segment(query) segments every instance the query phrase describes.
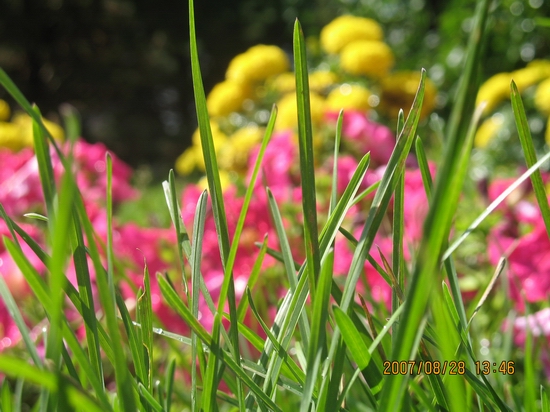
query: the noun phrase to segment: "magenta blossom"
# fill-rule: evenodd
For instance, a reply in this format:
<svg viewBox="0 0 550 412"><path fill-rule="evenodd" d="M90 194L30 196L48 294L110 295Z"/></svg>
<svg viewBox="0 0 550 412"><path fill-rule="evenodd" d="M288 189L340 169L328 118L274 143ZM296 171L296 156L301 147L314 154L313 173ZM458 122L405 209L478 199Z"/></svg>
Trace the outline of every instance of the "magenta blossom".
<svg viewBox="0 0 550 412"><path fill-rule="evenodd" d="M0 201L9 216L20 216L25 213L33 211L40 210L43 200L42 189L38 172L38 165L32 149L26 148L18 152L13 152L6 148L0 148L0 183Z"/></svg>
<svg viewBox="0 0 550 412"><path fill-rule="evenodd" d="M356 111L348 111L344 113L342 134L344 139L343 143L349 143L355 151L363 154L369 152L371 153L371 161L378 165L387 163L395 146L396 141L394 136L390 129L369 119L365 113ZM335 121L338 116L338 112L328 112L326 117L330 120Z"/></svg>

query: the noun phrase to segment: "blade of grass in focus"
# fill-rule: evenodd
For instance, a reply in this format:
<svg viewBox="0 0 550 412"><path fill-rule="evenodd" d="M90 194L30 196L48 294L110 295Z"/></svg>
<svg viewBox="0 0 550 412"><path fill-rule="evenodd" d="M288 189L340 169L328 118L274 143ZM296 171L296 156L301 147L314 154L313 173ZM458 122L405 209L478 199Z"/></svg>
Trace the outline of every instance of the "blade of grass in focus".
<svg viewBox="0 0 550 412"><path fill-rule="evenodd" d="M329 206L329 214L331 214L337 202L337 193L338 171L338 160L342 135L343 120L344 114L343 108L339 113L336 124L335 141L333 159L332 185L331 190L331 194Z"/></svg>
<svg viewBox="0 0 550 412"><path fill-rule="evenodd" d="M210 124L200 67L196 37L194 1L189 0L189 16L190 46L192 75L196 109L208 185L212 202L212 207L220 249L222 263L225 275L218 302L218 314L222 316L227 295L231 322L229 331L231 351L235 360L239 365L241 357L239 347L239 341L235 289L232 271L225 271L230 253L230 246L229 235L217 162ZM237 391L236 395L241 409L244 408L244 394L239 380L237 384Z"/></svg>
<svg viewBox="0 0 550 412"><path fill-rule="evenodd" d="M309 341L306 376L306 380L301 401L301 412L309 412L312 399L315 388L320 381L320 376L319 372L322 367L323 355L326 351L326 324L328 319L329 305L329 301L333 276L334 256L334 252L331 250L321 263L321 269L319 278L318 287L313 303L311 337Z"/></svg>
<svg viewBox="0 0 550 412"><path fill-rule="evenodd" d="M397 291L402 291L404 287L404 273L405 265L403 255L404 239L404 201L405 173L403 172L399 179L395 189L393 218L392 227L392 267L396 284L392 289L392 313L398 308L402 302L402 294ZM403 108L398 112L397 131L397 136L401 134L405 122ZM397 341L393 339L392 344L397 345ZM397 326L395 326L394 333L397 333Z"/></svg>
<svg viewBox="0 0 550 412"><path fill-rule="evenodd" d="M526 161L527 167L532 167L537 161L535 150L526 115L521 96L515 83L512 79L511 86L511 100L520 142L523 149L524 155ZM536 170L531 176L531 180L535 194L548 235L550 238L550 209L543 180L540 170Z"/></svg>
<svg viewBox="0 0 550 412"><path fill-rule="evenodd" d="M192 313L195 318L199 318L199 301L200 283L202 277L200 271L200 264L202 253L202 245L206 215L207 192L203 191L198 200L195 213L195 217L193 229L193 239L190 262L192 274L191 275L192 282L191 287L191 307ZM193 330L191 335L192 345L192 353L191 376L192 380L191 395L191 408L193 411L198 410L198 403L197 390L198 381L197 370L197 357L202 350L196 335Z"/></svg>
<svg viewBox="0 0 550 412"><path fill-rule="evenodd" d="M297 19L294 26L293 46L295 70L296 90L298 118L298 133L300 160L300 170L302 193L302 202L304 222L304 238L306 254L306 259L309 263L307 267L307 274L309 281L310 295L315 296L316 281L320 268L320 257L318 241L317 216L315 184L315 173L313 151L313 137L310 108L310 97L305 40L300 23Z"/></svg>
<svg viewBox="0 0 550 412"><path fill-rule="evenodd" d="M112 237L113 233L112 212L112 157L107 153L106 158L107 184L107 265L107 272L101 270L97 272L96 279L103 310L104 310L107 324L107 329L111 338L115 359L114 367L116 380L117 392L121 403L121 407L126 410L136 410L136 404L135 393L131 384L132 378L126 364L124 347L116 313L116 303L113 268L114 262L113 241Z"/></svg>

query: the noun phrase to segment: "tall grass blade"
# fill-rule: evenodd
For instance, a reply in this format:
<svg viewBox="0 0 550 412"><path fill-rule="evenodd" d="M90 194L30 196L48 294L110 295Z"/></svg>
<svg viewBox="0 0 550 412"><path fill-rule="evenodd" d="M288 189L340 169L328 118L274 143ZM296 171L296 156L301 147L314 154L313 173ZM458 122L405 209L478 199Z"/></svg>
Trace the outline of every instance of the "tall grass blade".
<svg viewBox="0 0 550 412"><path fill-rule="evenodd" d="M37 161L42 188L47 212L50 219L53 219L54 215L54 198L56 191L51 158L47 139L44 134L40 124L35 120L33 120L33 134L34 148ZM41 119L41 114L37 107L33 107L33 112L37 117Z"/></svg>
<svg viewBox="0 0 550 412"><path fill-rule="evenodd" d="M535 150L526 115L520 93L513 79L511 85L511 101L519 137L526 161L527 167L532 167L537 161ZM540 170L536 170L531 176L531 180L535 194L542 216L548 236L550 237L550 210L544 184Z"/></svg>
<svg viewBox="0 0 550 412"><path fill-rule="evenodd" d="M125 353L116 313L116 302L114 280L114 264L113 241L112 236L113 232L112 215L112 157L107 153L106 158L107 184L107 225L108 229L107 244L107 272L101 269L97 271L96 279L100 297L107 324L107 329L111 339L114 356L114 365L116 384L118 397L124 410L136 410L136 404L135 393L133 389L133 379L129 372L125 359Z"/></svg>
<svg viewBox="0 0 550 412"><path fill-rule="evenodd" d="M149 271L147 266L145 263L144 270L144 288L141 295L138 297L137 308L137 317L138 321L141 325L140 331L141 333L141 348L145 362L145 370L147 378L143 383L146 388L149 392L153 391L153 339L153 314L151 298L151 291Z"/></svg>
<svg viewBox="0 0 550 412"><path fill-rule="evenodd" d="M220 316L216 313L214 316L214 321L212 335L212 339L209 346L210 346L211 350L206 368L206 375L204 376L203 383L202 409L206 411L217 411L216 400L216 394L219 382L217 374L219 362L216 355L221 352L220 343Z"/></svg>
<svg viewBox="0 0 550 412"><path fill-rule="evenodd" d="M309 412L311 400L316 384L320 377L319 372L322 366L322 361L323 355L326 351L326 325L328 318L328 308L331 289L334 260L334 253L332 250L321 263L321 270L319 278L318 289L313 302L312 325L307 361L306 380L302 397L301 408L301 412Z"/></svg>
<svg viewBox="0 0 550 412"><path fill-rule="evenodd" d="M200 269L200 265L202 254L202 245L206 215L207 192L203 191L199 198L196 208L193 230L193 239L190 262L192 274L191 275L192 282L191 287L191 309L194 317L198 319L199 313L199 297L201 277ZM192 366L191 375L192 380L191 395L191 407L192 411L198 410L197 398L197 387L198 383L197 370L197 357L200 350L196 334L193 330L191 335L192 345Z"/></svg>
<svg viewBox="0 0 550 412"><path fill-rule="evenodd" d="M337 197L338 167L338 158L339 154L342 135L343 119L344 113L343 108L339 113L336 125L335 142L333 158L333 164L332 181L331 194L329 206L329 214L331 214L337 202Z"/></svg>
<svg viewBox="0 0 550 412"><path fill-rule="evenodd" d="M317 216L315 185L315 176L313 152L313 137L310 108L310 98L306 50L304 36L300 24L297 19L294 26L293 46L294 55L298 120L298 130L300 161L300 170L302 193L302 200L304 223L304 235L306 258L309 263L307 267L307 274L309 278L310 294L315 297L315 287L320 268L320 257L318 241Z"/></svg>

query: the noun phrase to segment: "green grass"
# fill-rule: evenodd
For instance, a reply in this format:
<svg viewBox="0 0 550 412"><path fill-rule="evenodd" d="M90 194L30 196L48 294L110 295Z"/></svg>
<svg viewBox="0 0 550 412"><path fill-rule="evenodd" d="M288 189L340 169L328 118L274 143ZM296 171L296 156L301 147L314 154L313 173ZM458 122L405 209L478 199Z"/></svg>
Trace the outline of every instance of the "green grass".
<svg viewBox="0 0 550 412"><path fill-rule="evenodd" d="M504 267L499 267L480 300L468 308L463 302L452 254L511 191L502 195L449 247L449 239L468 168L468 162L480 112L474 110L477 75L485 31L488 1L479 2L462 78L447 128L445 154L439 163L436 181L432 183L422 141L416 134L424 92L425 70L408 117L400 116L397 126L397 143L380 182L369 191L376 190L359 240L342 228L345 215L366 194L357 192L370 163L366 153L341 197L337 198L335 166L327 222L320 223L316 206L314 155L310 114L307 59L304 36L297 20L294 33L294 50L299 128L299 144L306 259L301 265L292 254L278 204L268 188L269 209L278 237L280 250L269 249L265 238L242 300L236 301L233 272L238 245L263 156L273 132L277 111L273 109L232 240L230 237L200 69L194 22L194 4L189 1L190 43L196 106L209 190L202 193L197 204L191 239L182 221L173 171L163 186L169 216L176 232L179 269L183 280L183 298L168 274L152 274L144 267L144 288L138 291L136 313L130 313L117 288L116 254L113 249L112 160L107 156L107 266L102 265L99 245L71 170L71 156L62 156L66 171L59 185L54 182L49 147L53 143L41 123L38 109L32 107L0 68L0 83L33 118L35 145L47 214L39 218L47 221L48 243L42 249L0 207L0 213L14 236L3 240L47 317L49 326L44 333L45 355L41 355L5 282L0 278L0 294L21 333L25 354L0 353L0 370L8 376L0 388L1 411L14 409L23 402L23 390L35 389L34 410L135 411L201 410L321 411L472 410L549 410L547 390L534 336L528 335L524 358L517 359L518 375L477 375L474 363L479 360L479 339L486 337L483 327L476 324ZM423 237L410 271L406 269L403 250L404 178L405 161L414 143L429 204ZM377 269L394 291L389 311L358 296L357 289L366 259L370 260L375 239L393 198L393 257ZM261 275L261 263L267 253L281 261L289 286L271 325L263 319L253 291ZM224 270L224 279L218 303L214 302L205 287L201 261L208 196L211 200ZM512 104L528 170L514 185L531 176L540 210L549 229L550 211L539 169L550 154L537 161L518 90L512 83ZM190 327L190 336L182 336L157 328L151 301L151 278L155 275L165 301ZM386 374L388 361L433 363L464 362L465 374ZM334 277L334 238L342 231L356 249L342 289ZM65 301L70 300L84 321L86 340L81 343L63 313ZM46 265L48 273L42 278L25 255L19 242L26 242ZM199 298L202 293L214 318L211 332L199 322ZM493 352L510 356L511 332L493 331L504 343ZM78 288L68 282L64 272L71 258L76 268ZM174 376L180 368L188 368L191 379L190 389ZM68 135L76 138L79 127L75 115L69 112ZM92 294L88 256L96 273L98 300ZM257 321L265 338L243 323L247 313ZM342 125L341 113L335 133L335 163L338 156ZM173 347L176 357L165 356L159 348ZM181 351L190 350L190 361L186 363ZM509 314L494 313L501 323ZM253 349L259 354L253 357L246 356ZM192 271L186 274L186 261Z"/></svg>

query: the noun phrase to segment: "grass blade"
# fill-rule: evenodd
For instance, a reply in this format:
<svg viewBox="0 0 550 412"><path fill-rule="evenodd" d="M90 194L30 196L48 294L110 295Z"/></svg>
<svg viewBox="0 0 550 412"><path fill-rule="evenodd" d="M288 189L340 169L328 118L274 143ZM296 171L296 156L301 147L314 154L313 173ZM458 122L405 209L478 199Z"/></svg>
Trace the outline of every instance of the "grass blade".
<svg viewBox="0 0 550 412"><path fill-rule="evenodd" d="M526 115L520 93L513 79L511 85L511 101L519 137L526 161L527 167L531 167L537 162L535 150L530 132ZM548 236L550 237L550 210L544 184L540 170L537 169L531 176L531 180L535 194L542 216Z"/></svg>
<svg viewBox="0 0 550 412"><path fill-rule="evenodd" d="M315 176L313 152L313 143L310 107L310 98L306 50L304 37L300 23L296 20L294 28L293 45L294 53L298 123L299 150L300 156L300 169L302 193L302 201L304 221L304 235L306 258L309 263L307 270L311 296L315 296L316 283L320 268L320 257L318 241L317 216L315 185Z"/></svg>
<svg viewBox="0 0 550 412"><path fill-rule="evenodd" d="M308 351L306 378L301 404L301 412L308 412L310 408L310 404L313 394L316 382L319 377L323 353L326 352L326 324L328 317L328 306L331 289L334 258L334 253L332 250L323 261L321 265L321 270L319 280L318 289L313 302L312 325L310 344Z"/></svg>

